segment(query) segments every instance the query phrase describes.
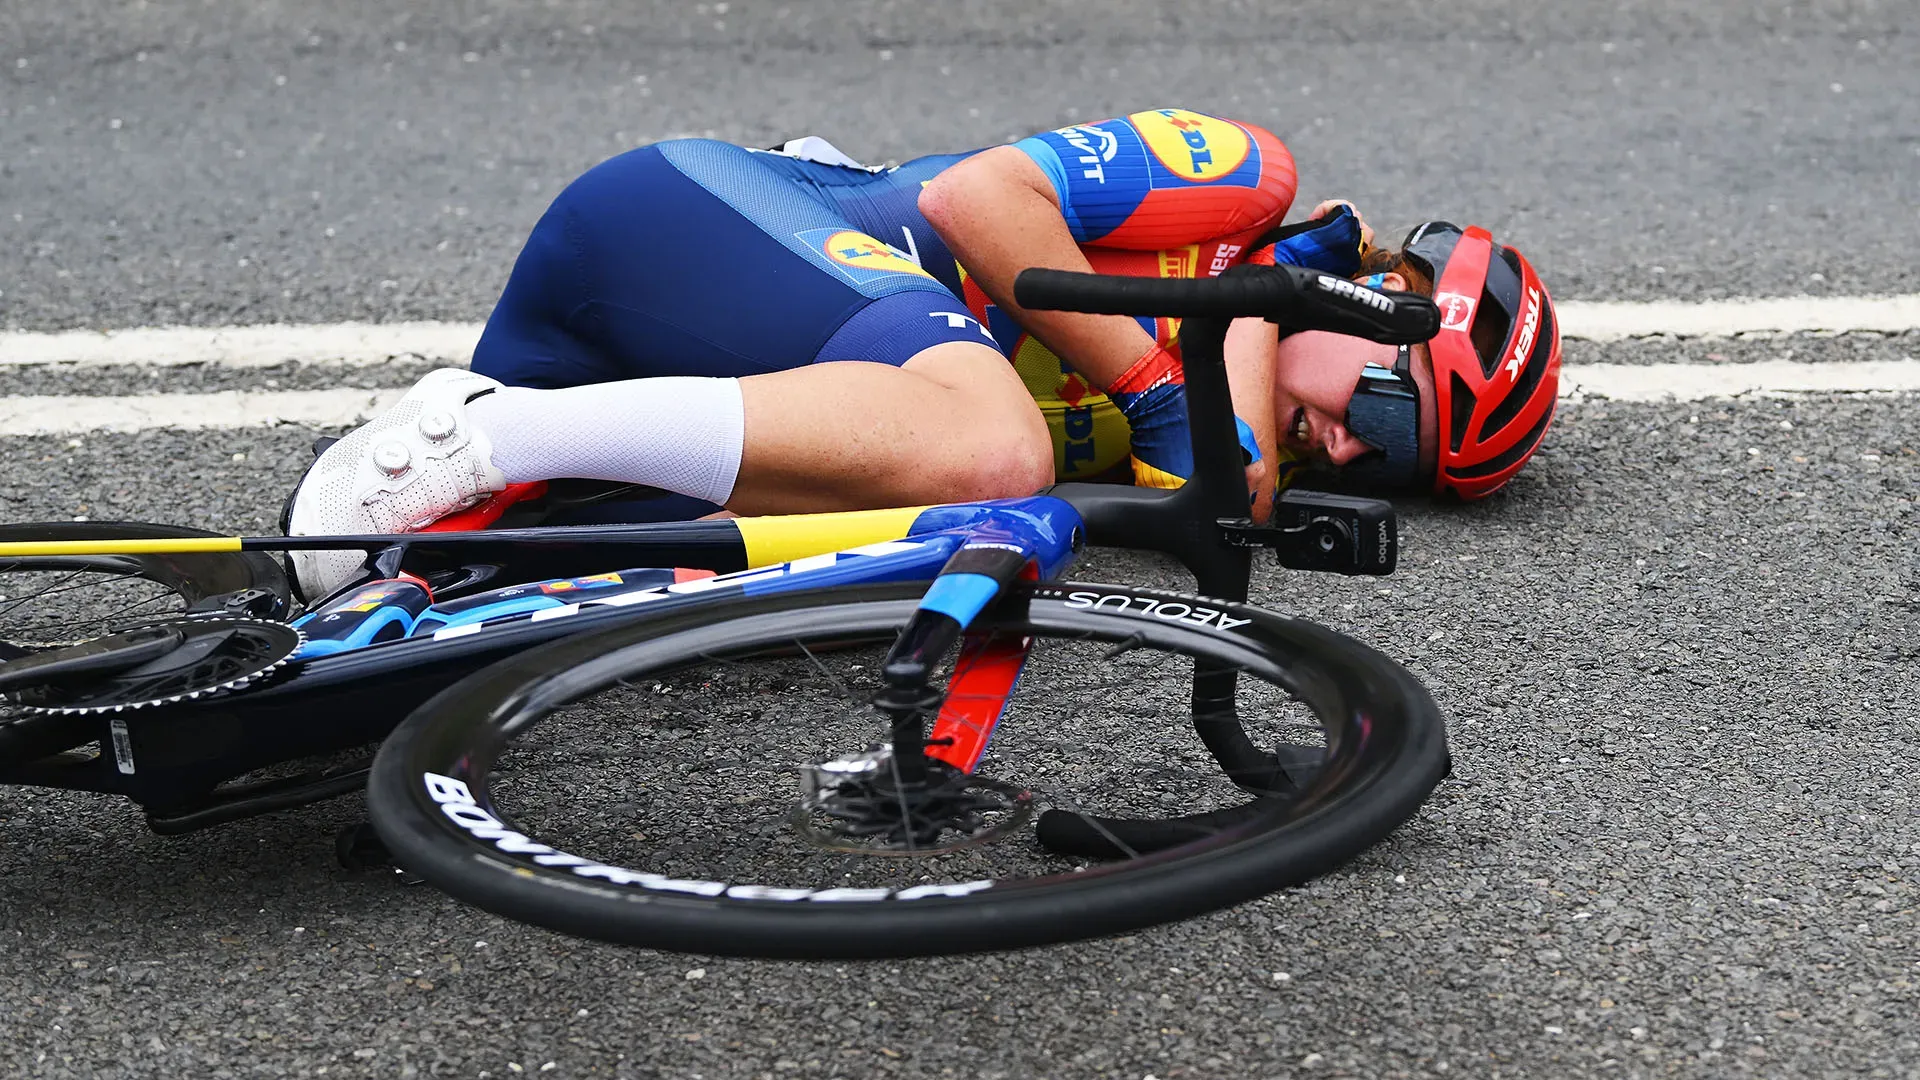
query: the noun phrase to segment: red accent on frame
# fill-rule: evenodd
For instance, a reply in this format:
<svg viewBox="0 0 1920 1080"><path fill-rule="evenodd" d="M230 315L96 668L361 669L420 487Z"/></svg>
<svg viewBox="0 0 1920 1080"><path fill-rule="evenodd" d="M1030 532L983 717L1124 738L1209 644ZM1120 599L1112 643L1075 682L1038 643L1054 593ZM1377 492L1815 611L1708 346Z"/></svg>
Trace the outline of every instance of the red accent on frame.
<svg viewBox="0 0 1920 1080"><path fill-rule="evenodd" d="M940 711L928 737L926 754L971 774L980 759L1013 691L1032 645L1032 638L968 634L965 638ZM951 744L933 745L951 739Z"/></svg>
<svg viewBox="0 0 1920 1080"><path fill-rule="evenodd" d="M419 586L427 595L430 604L435 601L430 588L426 580L413 574L402 571L397 574L398 580L410 582Z"/></svg>

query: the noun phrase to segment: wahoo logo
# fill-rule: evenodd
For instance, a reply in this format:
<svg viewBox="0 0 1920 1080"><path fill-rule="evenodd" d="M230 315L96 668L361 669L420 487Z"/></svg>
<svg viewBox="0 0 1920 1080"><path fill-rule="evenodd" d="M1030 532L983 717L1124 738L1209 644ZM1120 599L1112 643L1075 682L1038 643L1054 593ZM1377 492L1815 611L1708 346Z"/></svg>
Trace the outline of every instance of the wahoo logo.
<svg viewBox="0 0 1920 1080"><path fill-rule="evenodd" d="M1118 151L1118 140L1115 135L1097 126L1079 125L1055 130L1058 135L1081 154L1076 163L1084 166L1083 177L1101 184L1105 183L1104 164L1112 161Z"/></svg>
<svg viewBox="0 0 1920 1080"><path fill-rule="evenodd" d="M1320 288L1324 291L1358 301L1385 313L1391 313L1395 307L1394 302L1382 294L1347 280L1327 275L1319 275L1317 281Z"/></svg>
<svg viewBox="0 0 1920 1080"><path fill-rule="evenodd" d="M1505 366L1510 377L1517 379L1526 357L1532 350L1538 330L1541 314L1541 294L1537 288L1530 288L1528 296L1529 305L1516 340L1514 350Z"/></svg>

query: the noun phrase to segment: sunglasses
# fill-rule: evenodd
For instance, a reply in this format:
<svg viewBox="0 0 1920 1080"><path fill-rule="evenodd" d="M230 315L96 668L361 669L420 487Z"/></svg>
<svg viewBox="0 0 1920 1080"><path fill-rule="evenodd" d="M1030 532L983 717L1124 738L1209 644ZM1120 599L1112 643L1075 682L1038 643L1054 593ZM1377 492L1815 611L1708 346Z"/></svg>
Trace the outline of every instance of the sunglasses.
<svg viewBox="0 0 1920 1080"><path fill-rule="evenodd" d="M1373 488L1400 489L1417 487L1420 479L1419 454L1419 395L1411 370L1411 346L1401 345L1392 369L1368 363L1357 383L1344 420L1348 431L1373 450L1340 468L1341 476Z"/></svg>

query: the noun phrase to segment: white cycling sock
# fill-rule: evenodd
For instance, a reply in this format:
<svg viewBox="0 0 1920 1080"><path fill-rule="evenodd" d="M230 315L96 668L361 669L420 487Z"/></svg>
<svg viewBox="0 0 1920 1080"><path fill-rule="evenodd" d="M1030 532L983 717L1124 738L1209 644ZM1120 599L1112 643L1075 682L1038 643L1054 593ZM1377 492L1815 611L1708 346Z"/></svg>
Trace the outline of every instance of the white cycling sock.
<svg viewBox="0 0 1920 1080"><path fill-rule="evenodd" d="M580 478L644 484L724 505L733 492L744 447L744 407L737 378L657 377L545 390L509 386L473 400L467 407L469 418L489 438L492 464L512 483L565 478Z"/></svg>

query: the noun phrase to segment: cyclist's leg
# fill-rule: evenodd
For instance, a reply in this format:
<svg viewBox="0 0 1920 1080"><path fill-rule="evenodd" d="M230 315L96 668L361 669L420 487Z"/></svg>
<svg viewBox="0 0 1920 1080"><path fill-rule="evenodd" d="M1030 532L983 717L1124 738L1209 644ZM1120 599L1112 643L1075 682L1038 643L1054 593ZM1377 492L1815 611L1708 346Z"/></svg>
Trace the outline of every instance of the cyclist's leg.
<svg viewBox="0 0 1920 1080"><path fill-rule="evenodd" d="M551 268L528 276L538 287L510 286L475 356L475 370L521 386L573 388L540 395L511 389L477 403L493 438L496 459L510 480L570 475L648 483L699 496L744 513L822 510L1027 493L1050 480L1050 444L1028 396L992 340L952 294L743 149L703 140L683 140L646 148L603 163L574 183L542 224L564 240L540 247ZM741 454L727 460L725 440L706 423L739 393ZM542 293L566 282L556 302Z"/></svg>
<svg viewBox="0 0 1920 1080"><path fill-rule="evenodd" d="M472 372L434 374L402 404L325 452L294 497L292 532L307 534L404 530L419 526L509 483L576 476L649 484L746 513L818 510L1027 494L1050 479L1050 446L1037 412L992 342L949 292L736 147L690 139L629 152L592 169L562 193L535 229L480 343ZM308 596L355 570L344 556L325 572L299 568Z"/></svg>
<svg viewBox="0 0 1920 1080"><path fill-rule="evenodd" d="M741 513L789 513L1024 496L1052 481L1052 449L1044 419L997 348L965 342L949 342L927 348L896 369L875 364L832 363L742 380L747 438L738 480L728 508ZM835 416L833 438L819 438L819 417Z"/></svg>

